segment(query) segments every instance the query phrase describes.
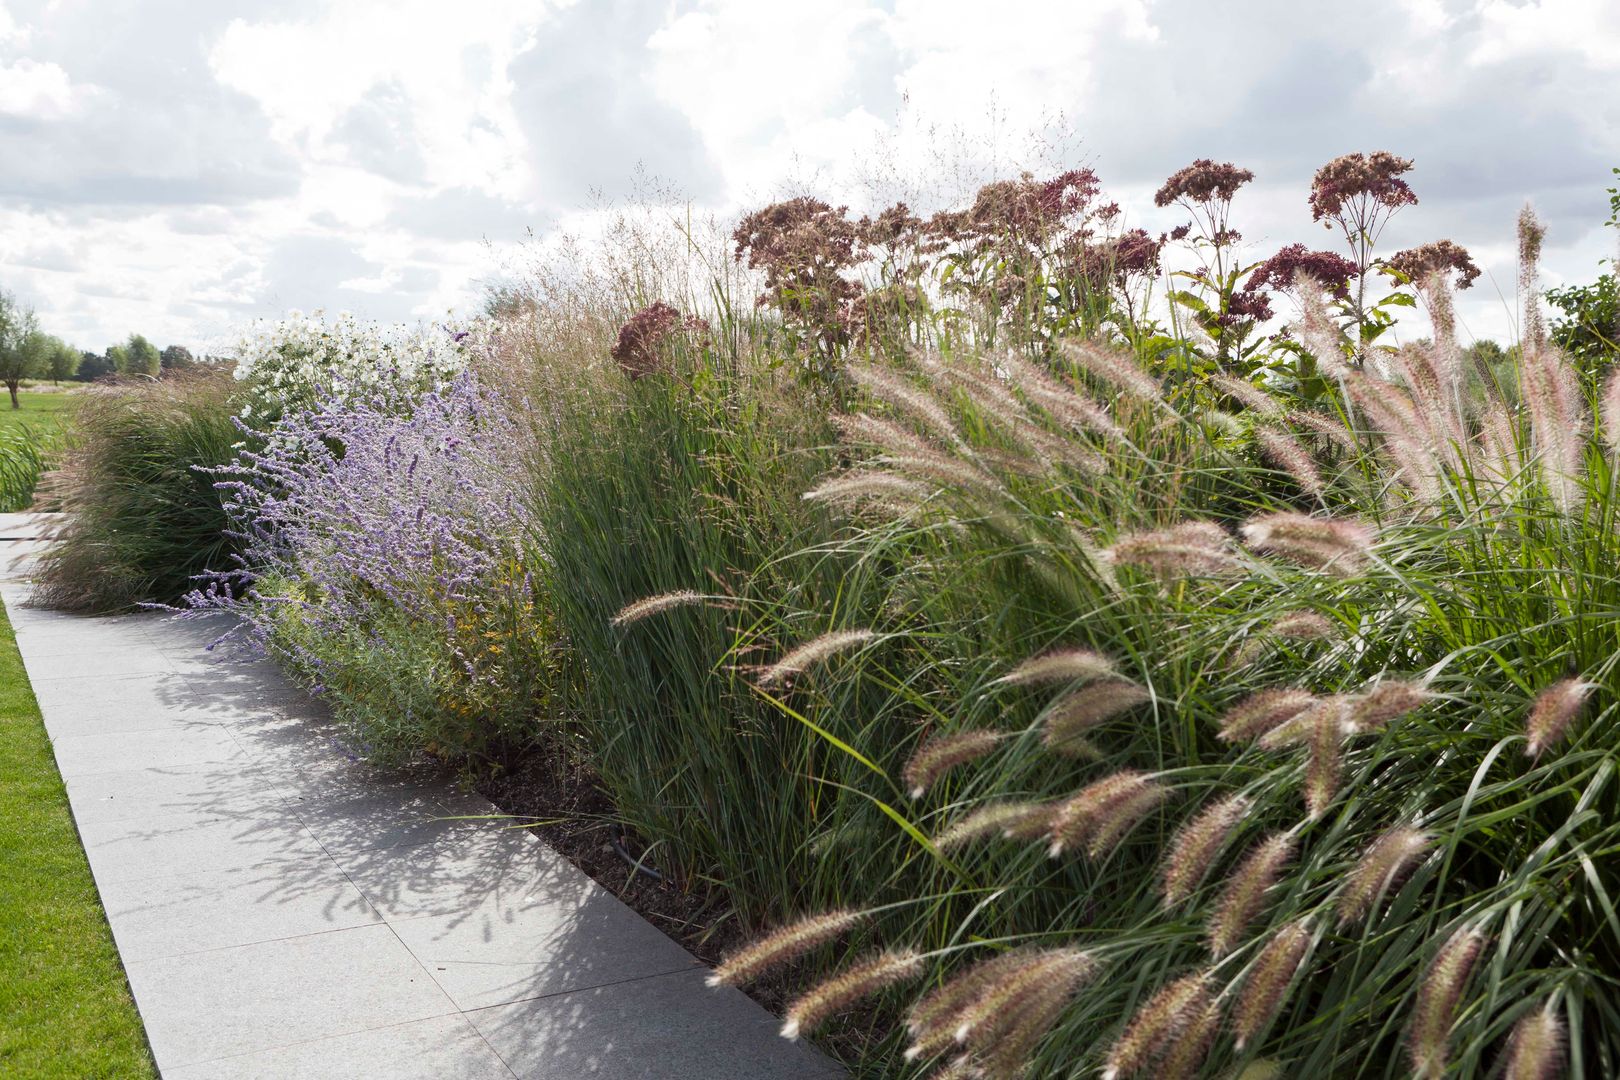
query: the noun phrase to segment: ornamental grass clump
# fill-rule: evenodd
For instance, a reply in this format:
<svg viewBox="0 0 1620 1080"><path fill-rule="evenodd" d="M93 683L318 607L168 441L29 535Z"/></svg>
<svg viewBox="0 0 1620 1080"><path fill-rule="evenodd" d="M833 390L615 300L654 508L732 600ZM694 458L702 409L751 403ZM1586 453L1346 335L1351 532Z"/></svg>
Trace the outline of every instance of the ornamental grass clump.
<svg viewBox="0 0 1620 1080"><path fill-rule="evenodd" d="M838 623L865 625L884 645L817 678L814 695L784 703L783 716L810 729L884 816L846 849L846 867L868 887L874 930L896 950L909 943L929 970L904 1023L915 1075L1011 1075L1198 1076L1359 1074L1597 1076L1620 1071L1620 999L1609 976L1620 961L1620 934L1607 912L1620 883L1605 853L1617 844L1614 631L1604 613L1620 602L1611 437L1577 403L1600 393L1550 345L1526 352L1524 367L1547 401L1511 400L1464 380L1443 299L1434 338L1377 364L1356 362L1324 335L1319 369L1335 375L1316 398L1291 398L1272 386L1225 387L1218 402L1162 392L1154 372L1096 342L1026 350L994 365L999 383L969 392L988 361L941 353L893 361L907 390L864 376L844 433L844 470L918 480L899 459L933 455L929 493L889 516L866 503L841 517L847 531L822 550L856 558L835 601ZM1106 973L1056 997L1035 1031L984 1031L970 1050L935 1019L1039 950L1074 946ZM1317 179L1321 217L1378 226L1410 199L1401 158L1344 159ZM1098 454L1102 468L1080 475L1020 460L1049 436ZM1433 299L1468 265L1438 245L1405 259ZM791 641L785 627L828 624L828 609L782 604L749 634ZM1257 416L1285 431L1309 465L1255 451L1249 426ZM992 943L1003 955L967 964L957 954L971 942ZM1237 400L1243 423L1211 419L1212 407Z"/></svg>

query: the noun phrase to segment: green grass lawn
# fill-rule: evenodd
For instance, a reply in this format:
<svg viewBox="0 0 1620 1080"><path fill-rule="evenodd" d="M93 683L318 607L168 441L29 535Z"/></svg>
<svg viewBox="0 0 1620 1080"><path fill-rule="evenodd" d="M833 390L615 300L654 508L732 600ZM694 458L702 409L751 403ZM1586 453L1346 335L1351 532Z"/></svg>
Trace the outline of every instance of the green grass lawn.
<svg viewBox="0 0 1620 1080"><path fill-rule="evenodd" d="M66 391L25 389L19 396L21 408L13 410L10 405L9 396L0 391L0 427L25 426L41 437L53 437L64 427L77 395Z"/></svg>
<svg viewBox="0 0 1620 1080"><path fill-rule="evenodd" d="M0 1076L40 1078L139 1078L155 1076L155 1069L69 809L67 798L5 612L0 607L0 868L0 1032Z"/></svg>

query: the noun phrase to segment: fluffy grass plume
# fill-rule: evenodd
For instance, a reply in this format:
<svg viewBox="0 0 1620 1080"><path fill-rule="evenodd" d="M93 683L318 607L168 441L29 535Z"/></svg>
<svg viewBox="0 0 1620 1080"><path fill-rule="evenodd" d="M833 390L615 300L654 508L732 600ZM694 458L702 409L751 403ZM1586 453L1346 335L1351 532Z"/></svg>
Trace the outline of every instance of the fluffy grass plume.
<svg viewBox="0 0 1620 1080"><path fill-rule="evenodd" d="M1450 1032L1469 977L1485 943L1485 936L1473 928L1464 928L1455 932L1438 950L1418 988L1409 1037L1410 1055L1415 1074L1422 1080L1442 1075L1447 1067L1450 1049Z"/></svg>
<svg viewBox="0 0 1620 1080"><path fill-rule="evenodd" d="M1172 840L1162 869L1162 893L1164 904L1167 908L1181 904L1206 877L1236 828L1252 808L1252 800L1240 794L1227 796L1215 802L1180 827Z"/></svg>
<svg viewBox="0 0 1620 1080"><path fill-rule="evenodd" d="M873 640L877 635L869 629L853 629L826 633L798 646L760 672L756 680L761 687L779 686L823 663L835 655Z"/></svg>
<svg viewBox="0 0 1620 1080"><path fill-rule="evenodd" d="M1232 1008L1231 1024L1236 1048L1241 1052L1272 1022L1281 1008L1297 972L1312 942L1313 934L1308 920L1302 919L1288 924L1275 932L1250 967L1241 991L1235 998Z"/></svg>
<svg viewBox="0 0 1620 1080"><path fill-rule="evenodd" d="M859 962L822 981L791 1002L786 1009L781 1034L784 1038L795 1039L819 1026L825 1019L861 999L892 985L915 978L923 969L922 957L909 949L882 953Z"/></svg>
<svg viewBox="0 0 1620 1080"><path fill-rule="evenodd" d="M1379 897L1396 888L1429 848L1434 838L1430 834L1408 826L1399 826L1384 833L1370 844L1348 876L1336 906L1340 925L1347 925L1366 916Z"/></svg>
<svg viewBox="0 0 1620 1080"><path fill-rule="evenodd" d="M1270 836L1253 847L1233 871L1210 919L1207 932L1210 951L1218 960L1239 945L1244 934L1263 909L1285 866L1293 859L1296 849L1296 837L1291 833L1281 833Z"/></svg>
<svg viewBox="0 0 1620 1080"><path fill-rule="evenodd" d="M982 730L960 732L929 738L916 749L902 770L902 781L912 799L920 798L939 778L952 769L979 759L992 751L1005 738L1002 733Z"/></svg>
<svg viewBox="0 0 1620 1080"><path fill-rule="evenodd" d="M1565 679L1546 688L1537 695L1526 723L1526 754L1534 759L1563 739L1583 709L1590 687L1578 679Z"/></svg>
<svg viewBox="0 0 1620 1080"><path fill-rule="evenodd" d="M773 966L786 962L836 938L868 918L864 912L841 910L811 916L781 928L769 935L740 949L724 960L706 979L708 986L735 985L750 981Z"/></svg>
<svg viewBox="0 0 1620 1080"><path fill-rule="evenodd" d="M1199 971L1183 977L1164 987L1138 1010L1111 1048L1102 1074L1103 1080L1113 1080L1138 1075L1160 1061L1171 1049L1184 1032L1207 1013L1213 1003L1210 977Z"/></svg>

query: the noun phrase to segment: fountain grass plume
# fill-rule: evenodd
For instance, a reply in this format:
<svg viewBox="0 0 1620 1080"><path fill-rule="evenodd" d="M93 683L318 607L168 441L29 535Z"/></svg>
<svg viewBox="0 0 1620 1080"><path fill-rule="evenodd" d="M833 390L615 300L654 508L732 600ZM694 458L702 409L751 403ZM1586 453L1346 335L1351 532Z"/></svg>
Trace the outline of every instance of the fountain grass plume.
<svg viewBox="0 0 1620 1080"><path fill-rule="evenodd" d="M714 987L739 984L751 981L770 968L794 959L821 945L833 940L869 918L869 913L844 909L826 912L805 918L786 926L732 953L706 978L707 985Z"/></svg>
<svg viewBox="0 0 1620 1080"><path fill-rule="evenodd" d="M611 625L617 628L626 626L676 608L704 604L709 598L692 590L677 590L640 599L624 606L611 620Z"/></svg>
<svg viewBox="0 0 1620 1080"><path fill-rule="evenodd" d="M1171 841L1162 869L1162 895L1165 908L1181 904L1206 877L1236 829L1253 807L1252 799L1236 793L1216 801L1180 827Z"/></svg>
<svg viewBox="0 0 1620 1080"><path fill-rule="evenodd" d="M1055 858L1072 849L1084 845L1092 858L1099 857L1115 844L1150 810L1168 797L1168 790L1145 773L1130 769L1118 771L1091 784L1056 807L1051 818L1048 833L1050 855Z"/></svg>
<svg viewBox="0 0 1620 1080"><path fill-rule="evenodd" d="M1307 568L1323 570L1343 575L1352 574L1361 568L1376 536L1370 527L1355 521L1318 518L1291 512L1278 512L1254 516L1241 529L1244 538L1256 550L1280 556Z"/></svg>
<svg viewBox="0 0 1620 1080"><path fill-rule="evenodd" d="M1161 1060L1184 1031L1207 1012L1212 1003L1211 980L1206 973L1198 972L1183 977L1162 988L1136 1012L1110 1050L1102 1074L1102 1080L1115 1080L1136 1075Z"/></svg>
<svg viewBox="0 0 1620 1080"><path fill-rule="evenodd" d="M994 682L998 685L1012 685L1017 686L1072 682L1117 675L1117 670L1113 661L1099 653L1086 648L1060 648L1038 654L1023 661Z"/></svg>
<svg viewBox="0 0 1620 1080"><path fill-rule="evenodd" d="M766 688L779 686L823 663L837 654L872 641L877 635L871 629L851 629L828 632L798 646L758 673L757 684Z"/></svg>
<svg viewBox="0 0 1620 1080"><path fill-rule="evenodd" d="M1151 701L1153 697L1148 690L1128 680L1116 678L1104 678L1092 682L1065 695L1048 707L1042 718L1044 744L1053 751L1087 756L1085 734L1097 726L1131 709Z"/></svg>
<svg viewBox="0 0 1620 1080"><path fill-rule="evenodd" d="M1278 833L1268 837L1254 846L1233 871L1210 919L1207 930L1208 942L1212 955L1218 959L1229 953L1240 943L1242 936L1264 907L1269 892L1277 882L1283 869L1293 858L1296 848L1296 839L1292 833Z"/></svg>
<svg viewBox="0 0 1620 1080"><path fill-rule="evenodd" d="M1450 1050L1450 1032L1469 977L1486 941L1484 935L1476 929L1465 927L1455 932L1438 950L1418 987L1409 1036L1409 1052L1415 1074L1422 1080L1442 1076L1446 1069Z"/></svg>
<svg viewBox="0 0 1620 1080"><path fill-rule="evenodd" d="M1525 754L1536 759L1552 746L1563 740L1582 710L1591 687L1578 679L1564 679L1540 692L1535 699L1525 726L1526 737Z"/></svg>
<svg viewBox="0 0 1620 1080"><path fill-rule="evenodd" d="M1409 826L1399 826L1385 832L1370 844L1348 876L1336 904L1338 919L1341 926L1346 926L1366 916L1378 898L1397 888L1429 849L1434 839L1430 834Z"/></svg>
<svg viewBox="0 0 1620 1080"><path fill-rule="evenodd" d="M902 770L902 781L912 799L921 798L939 778L952 769L980 759L992 751L1005 737L1003 733L985 730L971 730L932 737L920 743Z"/></svg>
<svg viewBox="0 0 1620 1080"><path fill-rule="evenodd" d="M1548 1001L1541 1007L1527 1014L1516 1023L1509 1039L1507 1058L1502 1073L1503 1080L1555 1080L1564 1070L1566 1035L1563 1023L1552 1001Z"/></svg>
<svg viewBox="0 0 1620 1080"><path fill-rule="evenodd" d="M1302 688L1284 687L1260 691L1244 699L1226 711L1219 720L1219 737L1226 742L1250 741L1261 737L1319 703L1319 698Z"/></svg>
<svg viewBox="0 0 1620 1080"><path fill-rule="evenodd" d="M1033 840L1047 834L1056 804L1046 801L1014 800L991 803L977 808L951 824L934 837L934 844L942 849L952 848L987 835L998 834L1008 839L1021 840Z"/></svg>
<svg viewBox="0 0 1620 1080"><path fill-rule="evenodd" d="M815 1029L830 1016L859 1000L886 988L916 978L923 971L923 957L910 949L884 952L859 962L822 981L791 1002L786 1008L781 1034L785 1038L794 1039Z"/></svg>
<svg viewBox="0 0 1620 1080"><path fill-rule="evenodd" d="M1314 936L1308 919L1299 919L1277 930L1249 967L1241 992L1235 998L1232 1009L1231 1024L1237 1050L1241 1052L1273 1021L1286 999L1288 991L1311 944Z"/></svg>

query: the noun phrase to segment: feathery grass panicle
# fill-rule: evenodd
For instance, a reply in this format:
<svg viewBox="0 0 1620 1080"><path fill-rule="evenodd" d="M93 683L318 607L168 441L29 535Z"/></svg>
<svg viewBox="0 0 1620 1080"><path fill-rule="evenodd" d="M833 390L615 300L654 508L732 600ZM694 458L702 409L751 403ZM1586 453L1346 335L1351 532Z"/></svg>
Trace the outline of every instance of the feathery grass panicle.
<svg viewBox="0 0 1620 1080"><path fill-rule="evenodd" d="M1240 1052L1273 1021L1286 999L1289 989L1313 939L1310 922L1308 918L1291 922L1275 932L1268 943L1251 964L1241 992L1234 1001L1231 1020L1236 1049Z"/></svg>
<svg viewBox="0 0 1620 1080"><path fill-rule="evenodd" d="M1127 679L1105 678L1090 683L1065 695L1048 708L1043 719L1043 741L1048 748L1060 753L1067 753L1078 745L1080 756L1086 756L1084 734L1104 722L1122 713L1152 700L1151 692Z"/></svg>
<svg viewBox="0 0 1620 1080"><path fill-rule="evenodd" d="M1610 373L1603 385L1600 400L1600 412L1602 428L1602 435L1612 454L1620 455L1620 368ZM1617 257L1617 265L1620 265L1620 257Z"/></svg>
<svg viewBox="0 0 1620 1080"><path fill-rule="evenodd" d="M1308 756L1305 777L1305 800L1308 819L1313 821L1322 819L1338 792L1343 766L1343 745L1344 737L1343 722L1325 718L1315 727L1308 744Z"/></svg>
<svg viewBox="0 0 1620 1080"><path fill-rule="evenodd" d="M1114 845L1150 810L1168 796L1168 791L1147 774L1128 769L1118 771L1091 784L1066 801L1059 804L1053 812L1049 827L1049 853L1054 859L1070 849L1085 845L1091 858L1099 857Z"/></svg>
<svg viewBox="0 0 1620 1080"><path fill-rule="evenodd" d="M1215 576L1238 569L1242 564L1232 550L1231 538L1216 523L1192 520L1167 529L1132 533L1120 537L1103 553L1110 563L1137 567L1164 579L1192 576Z"/></svg>
<svg viewBox="0 0 1620 1080"><path fill-rule="evenodd" d="M1075 990L1059 981L1040 988L1026 1000L1018 1014L983 1047L975 1055L980 1064L982 1080L1020 1080L1028 1074L1030 1059L1041 1042L1049 1033L1072 999Z"/></svg>
<svg viewBox="0 0 1620 1080"><path fill-rule="evenodd" d="M1192 1080L1199 1075L1221 1026L1222 1012L1219 1000L1212 1000L1202 1010L1191 1017L1181 1032L1175 1036L1155 1071L1156 1080Z"/></svg>
<svg viewBox="0 0 1620 1080"><path fill-rule="evenodd" d="M1261 734L1256 740L1257 746L1267 750L1278 750L1301 745L1311 745L1317 734L1326 729L1335 739L1344 735L1346 720L1352 699L1345 695L1334 695L1317 699L1307 708Z"/></svg>
<svg viewBox="0 0 1620 1080"><path fill-rule="evenodd" d="M902 456L923 456L937 452L937 448L912 431L890 420L873 416L865 412L858 412L853 414L834 416L833 421L845 441L879 449L891 455Z"/></svg>
<svg viewBox="0 0 1620 1080"><path fill-rule="evenodd" d="M1268 633L1281 639L1303 641L1328 639L1337 636L1338 631L1336 625L1326 617L1315 611L1304 610L1288 613L1274 620L1267 628Z"/></svg>
<svg viewBox="0 0 1620 1080"><path fill-rule="evenodd" d="M1159 382L1138 364L1134 355L1128 351L1094 342L1064 339L1061 346L1064 357L1088 373L1130 395L1148 403L1157 403L1163 401L1163 393Z"/></svg>
<svg viewBox="0 0 1620 1080"><path fill-rule="evenodd" d="M1322 437L1348 451L1355 451L1357 447L1355 436L1338 419L1303 409L1295 409L1288 412L1286 418L1290 423L1308 430L1312 433Z"/></svg>
<svg viewBox="0 0 1620 1080"><path fill-rule="evenodd" d="M915 978L923 971L923 958L913 950L886 951L860 962L824 980L794 1000L786 1009L781 1035L792 1040L816 1028L828 1017L857 1001L892 985Z"/></svg>
<svg viewBox="0 0 1620 1080"><path fill-rule="evenodd" d="M1023 1018L1028 1006L1039 1001L1043 994L1057 988L1065 999L1078 986L1093 976L1098 967L1094 958L1077 948L1045 949L1033 954L1026 961L987 983L982 990L955 1015L954 1040L959 1043L983 1046Z"/></svg>
<svg viewBox="0 0 1620 1080"><path fill-rule="evenodd" d="M750 981L771 967L789 961L839 936L868 918L868 913L846 909L827 912L808 917L783 927L761 939L741 948L723 961L706 980L709 986L735 985Z"/></svg>
<svg viewBox="0 0 1620 1080"><path fill-rule="evenodd" d="M953 445L961 445L962 441L956 424L942 405L934 397L912 385L895 371L870 365L851 365L847 370L853 381L873 396L893 406L919 422L932 433L945 439Z"/></svg>
<svg viewBox="0 0 1620 1080"><path fill-rule="evenodd" d="M1263 908L1267 895L1294 854L1296 841L1293 833L1277 833L1256 844L1233 871L1208 925L1208 942L1212 955L1219 960L1238 945L1243 934Z"/></svg>
<svg viewBox="0 0 1620 1080"><path fill-rule="evenodd" d="M1209 975L1199 972L1178 979L1160 990L1137 1011L1111 1049L1102 1074L1102 1080L1114 1080L1135 1075L1160 1060L1168 1051L1178 1036L1207 1011L1212 1002Z"/></svg>
<svg viewBox="0 0 1620 1080"><path fill-rule="evenodd" d="M695 591L679 590L651 596L632 602L621 609L611 620L611 625L616 628L625 626L675 608L706 603L709 598Z"/></svg>
<svg viewBox="0 0 1620 1080"><path fill-rule="evenodd" d="M889 502L898 501L908 503L919 502L929 494L929 489L921 483L886 471L867 469L856 469L827 479L800 496L807 501L825 502L842 506L851 506L874 500Z"/></svg>
<svg viewBox="0 0 1620 1080"><path fill-rule="evenodd" d="M1009 354L1003 361L1011 381L1052 417L1073 430L1095 434L1111 442L1122 443L1126 441L1125 433L1116 423L1104 405L1070 386L1061 384L1054 378L1027 361Z"/></svg>
<svg viewBox="0 0 1620 1080"><path fill-rule="evenodd" d="M1230 708L1221 716L1219 736L1223 741L1232 742L1252 740L1263 736L1319 703L1317 696L1299 688L1274 688L1253 694Z"/></svg>
<svg viewBox="0 0 1620 1080"><path fill-rule="evenodd" d="M1370 844L1350 874L1337 901L1338 922L1345 927L1367 915L1379 897L1398 887L1431 845L1433 838L1430 834L1408 826L1398 826L1385 832Z"/></svg>
<svg viewBox="0 0 1620 1080"><path fill-rule="evenodd" d="M1257 413L1271 417L1280 417L1286 413L1282 401L1268 393L1247 379L1219 373L1210 376L1210 382L1215 388Z"/></svg>
<svg viewBox="0 0 1620 1080"><path fill-rule="evenodd" d="M1170 908L1182 903L1205 878L1236 828L1253 807L1252 801L1244 795L1236 794L1220 799L1183 824L1172 839L1162 870L1162 894L1165 907Z"/></svg>
<svg viewBox="0 0 1620 1080"><path fill-rule="evenodd" d="M985 730L971 730L930 738L919 745L903 768L902 780L912 799L921 798L930 786L949 770L982 758L993 750L1005 737L1003 733Z"/></svg>
<svg viewBox="0 0 1620 1080"><path fill-rule="evenodd" d="M992 803L975 809L940 832L934 839L936 846L946 850L987 835L999 834L1008 839L1033 840L1046 835L1056 805L1049 802L1019 800Z"/></svg>
<svg viewBox="0 0 1620 1080"><path fill-rule="evenodd" d="M1352 574L1362 566L1375 538L1373 531L1366 525L1354 521L1317 518L1289 511L1252 517L1240 530L1248 543L1257 550L1278 555L1311 569L1329 570L1343 574Z"/></svg>
<svg viewBox="0 0 1620 1080"><path fill-rule="evenodd" d="M1325 494L1326 484L1311 452L1291 434L1279 427L1261 424L1255 428L1255 435L1264 456L1273 465L1289 474L1304 492L1319 498Z"/></svg>
<svg viewBox="0 0 1620 1080"><path fill-rule="evenodd" d="M1031 685L1094 679L1117 675L1117 670L1112 660L1092 650L1081 648L1061 648L1035 655L1018 664L1009 672L994 681L996 685Z"/></svg>
<svg viewBox="0 0 1620 1080"><path fill-rule="evenodd" d="M1532 205L1528 202L1522 207L1517 220L1518 258L1518 284L1520 300L1524 305L1523 342L1525 353L1542 350L1546 344L1546 327L1540 304L1539 261L1547 229L1540 221Z"/></svg>
<svg viewBox="0 0 1620 1080"><path fill-rule="evenodd" d="M1455 932L1438 950L1417 990L1409 1041L1410 1054L1415 1074L1422 1080L1443 1075L1448 1061L1450 1033L1468 979L1485 943L1485 936L1476 929L1466 927Z"/></svg>
<svg viewBox="0 0 1620 1080"><path fill-rule="evenodd" d="M934 449L906 454L885 454L878 459L878 463L903 474L956 488L966 492L999 494L1005 491L1000 482L992 475L976 465Z"/></svg>
<svg viewBox="0 0 1620 1080"><path fill-rule="evenodd" d="M1551 1000L1522 1018L1515 1025L1509 1040L1507 1060L1502 1073L1503 1080L1555 1080L1562 1073L1565 1053L1565 1035L1563 1023Z"/></svg>
<svg viewBox="0 0 1620 1080"><path fill-rule="evenodd" d="M1394 720L1401 719L1422 706L1434 696L1419 684L1401 680L1385 679L1376 684L1373 688L1351 698L1344 721L1347 734L1361 734L1381 730Z"/></svg>
<svg viewBox="0 0 1620 1080"><path fill-rule="evenodd" d="M1521 365L1524 400L1530 423L1531 437L1544 486L1559 509L1567 514L1574 510L1582 495L1581 478L1589 421L1579 377L1565 354L1555 346L1548 344L1525 352Z"/></svg>
<svg viewBox="0 0 1620 1080"><path fill-rule="evenodd" d="M1536 759L1549 748L1562 740L1583 709L1590 688L1588 684L1572 678L1559 681L1543 690L1537 695L1526 723L1526 755Z"/></svg>
<svg viewBox="0 0 1620 1080"><path fill-rule="evenodd" d="M776 662L762 670L756 682L762 687L778 686L820 664L838 653L864 644L874 639L877 635L869 629L853 629L826 633L796 647Z"/></svg>

